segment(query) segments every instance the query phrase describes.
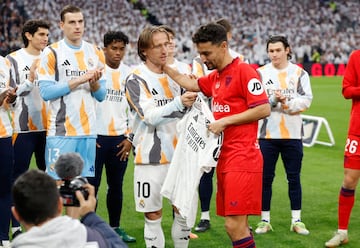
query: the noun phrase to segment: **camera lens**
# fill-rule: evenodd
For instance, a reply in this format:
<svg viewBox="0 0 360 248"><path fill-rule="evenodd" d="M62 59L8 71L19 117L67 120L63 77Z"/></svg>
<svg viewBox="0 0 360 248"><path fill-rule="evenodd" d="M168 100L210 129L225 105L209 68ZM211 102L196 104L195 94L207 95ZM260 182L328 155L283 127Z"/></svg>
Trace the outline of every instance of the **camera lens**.
<svg viewBox="0 0 360 248"><path fill-rule="evenodd" d="M88 180L86 178L82 177L75 177L70 183L70 187L76 190L81 188L84 185L88 183Z"/></svg>

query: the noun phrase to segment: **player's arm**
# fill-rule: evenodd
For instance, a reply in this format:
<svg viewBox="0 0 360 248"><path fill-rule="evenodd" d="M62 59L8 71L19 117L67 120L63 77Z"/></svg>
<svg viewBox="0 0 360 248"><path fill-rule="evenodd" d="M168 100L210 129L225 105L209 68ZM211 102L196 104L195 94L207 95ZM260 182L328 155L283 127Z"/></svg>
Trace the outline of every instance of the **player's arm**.
<svg viewBox="0 0 360 248"><path fill-rule="evenodd" d="M100 78L102 79L97 79L97 80L93 82L89 81L90 89L92 95L96 100L100 102L104 100L106 96L106 79L104 78Z"/></svg>
<svg viewBox="0 0 360 248"><path fill-rule="evenodd" d="M32 64L30 68L29 74L27 79L24 80L24 83L18 82L17 83L18 87L17 90L17 94L20 96L25 93L31 91L34 87L34 83L36 80L37 79L36 70L39 64L40 60L41 59L35 59Z"/></svg>
<svg viewBox="0 0 360 248"><path fill-rule="evenodd" d="M191 92L186 92L180 96L175 96L172 101L160 106L155 102L153 97L147 86L145 81L138 76L132 74L128 78L126 84L126 97L131 108L136 111L137 115L146 123L153 126L158 126L156 125L167 123L174 120L174 118L178 118L182 117L185 112L185 107L190 107L195 100L197 93Z"/></svg>
<svg viewBox="0 0 360 248"><path fill-rule="evenodd" d="M3 89L0 93L0 105L1 107L4 101L7 96L8 93L8 89Z"/></svg>
<svg viewBox="0 0 360 248"><path fill-rule="evenodd" d="M81 82L78 80L74 79L69 82L56 82L56 73L57 61L54 52L48 48L45 48L42 54L41 53L40 63L37 69L38 78L39 84L39 88L41 97L46 101L55 99L65 95L69 94L72 88L73 88Z"/></svg>
<svg viewBox="0 0 360 248"><path fill-rule="evenodd" d="M197 79L181 73L167 65L163 68L165 73L169 75L172 79L182 87L189 91L197 92L200 91L200 90Z"/></svg>
<svg viewBox="0 0 360 248"><path fill-rule="evenodd" d="M94 70L94 73L91 79L89 79L89 83L90 89L92 95L96 100L100 102L104 100L106 96L106 79L104 73L105 57L103 51L103 50L98 47L95 47L95 52L97 55L99 59L98 65L96 70Z"/></svg>
<svg viewBox="0 0 360 248"><path fill-rule="evenodd" d="M265 103L256 106L245 111L240 113L224 117L213 122L209 124L208 129L212 132L219 135L226 127L233 125L239 125L254 122L269 116L271 111L270 105L269 103Z"/></svg>

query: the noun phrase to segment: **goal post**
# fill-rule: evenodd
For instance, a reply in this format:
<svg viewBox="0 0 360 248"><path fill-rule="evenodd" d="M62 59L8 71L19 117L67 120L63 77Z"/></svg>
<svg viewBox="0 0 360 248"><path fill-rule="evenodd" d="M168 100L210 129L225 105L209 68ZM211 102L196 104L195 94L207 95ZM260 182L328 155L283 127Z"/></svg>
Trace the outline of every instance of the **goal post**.
<svg viewBox="0 0 360 248"><path fill-rule="evenodd" d="M328 146L333 146L335 145L335 141L330 127L329 124L325 118L316 116L305 115L301 115L303 122L303 128L304 132L303 137L303 145L306 147L310 147L314 145L314 144L318 144ZM318 138L322 126L324 126L328 137L328 141L320 140Z"/></svg>

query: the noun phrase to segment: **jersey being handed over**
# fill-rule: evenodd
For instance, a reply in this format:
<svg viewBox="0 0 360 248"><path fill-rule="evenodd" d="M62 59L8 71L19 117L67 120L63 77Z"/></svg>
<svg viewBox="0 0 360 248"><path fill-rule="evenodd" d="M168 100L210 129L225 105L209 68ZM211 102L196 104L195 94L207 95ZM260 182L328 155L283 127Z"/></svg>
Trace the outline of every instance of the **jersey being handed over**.
<svg viewBox="0 0 360 248"><path fill-rule="evenodd" d="M97 132L97 134L102 135L111 136L128 135L130 132L129 123L129 119L130 113L129 106L127 100L125 96L125 81L130 72L130 67L121 62L119 68L113 69L106 65L105 68L106 85L106 89L107 93L104 101L96 103Z"/></svg>
<svg viewBox="0 0 360 248"><path fill-rule="evenodd" d="M64 39L55 43L44 49L41 58L40 68L38 69L39 85L41 91L45 91L49 88L45 86L58 86L59 88L54 87L50 93L59 97L54 97L49 101L48 124L48 136L83 136L96 135L96 122L95 99L88 83L83 84L70 91L68 84L69 81L82 75L88 71L100 68L104 68L105 59L102 50L83 40L80 48L74 47L66 43ZM100 80L101 87L105 87L104 74ZM63 94L59 95L58 91L64 91Z"/></svg>
<svg viewBox="0 0 360 248"><path fill-rule="evenodd" d="M46 118L47 104L40 95L37 78L32 83L28 79L30 73L30 69L35 59L40 59L40 55L36 56L30 54L23 48L20 49L6 56L10 61L12 65L11 70L11 85L13 88L17 87L17 98L15 107L12 115L14 126L14 132L17 133L33 131L46 131Z"/></svg>
<svg viewBox="0 0 360 248"><path fill-rule="evenodd" d="M199 95L191 108L177 125L177 129L179 134L179 141L177 145L162 189L161 194L172 201L172 205L176 206L180 213L186 219L188 227L192 227L195 223L198 199L198 187L201 177L204 172L209 172L211 168L216 166L219 155L222 142L222 137L210 132L207 128L208 124L215 120L207 104Z"/></svg>
<svg viewBox="0 0 360 248"><path fill-rule="evenodd" d="M271 115L268 117L259 121L259 132L258 137L261 139L302 139L302 120L300 113L308 109L312 101L312 93L309 76L307 72L298 66L288 61L288 66L281 70L276 69L271 63L257 69L260 75L262 82L271 104ZM285 105L275 101L275 91L279 90L287 99Z"/></svg>
<svg viewBox="0 0 360 248"><path fill-rule="evenodd" d="M126 96L132 110L135 114L133 122L131 126L134 134L133 143L135 155L134 161L136 165L143 164L167 164L171 161L177 141L176 126L178 119L184 115L184 107L180 98L182 88L165 74L158 74L149 70L145 64L139 64L127 78L126 87Z"/></svg>

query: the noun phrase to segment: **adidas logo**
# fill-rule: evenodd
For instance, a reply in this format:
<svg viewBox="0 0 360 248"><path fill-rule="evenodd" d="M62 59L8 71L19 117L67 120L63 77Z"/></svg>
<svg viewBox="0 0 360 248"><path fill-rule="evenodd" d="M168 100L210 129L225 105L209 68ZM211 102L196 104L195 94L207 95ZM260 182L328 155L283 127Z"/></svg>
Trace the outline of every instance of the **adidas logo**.
<svg viewBox="0 0 360 248"><path fill-rule="evenodd" d="M30 68L27 66L25 66L23 70L24 71L30 71Z"/></svg>
<svg viewBox="0 0 360 248"><path fill-rule="evenodd" d="M154 89L153 88L151 92L153 95L157 95L159 93Z"/></svg>
<svg viewBox="0 0 360 248"><path fill-rule="evenodd" d="M265 83L265 85L269 85L274 84L272 80L271 79L269 80Z"/></svg>
<svg viewBox="0 0 360 248"><path fill-rule="evenodd" d="M62 66L67 66L71 65L69 61L66 59L62 64Z"/></svg>

